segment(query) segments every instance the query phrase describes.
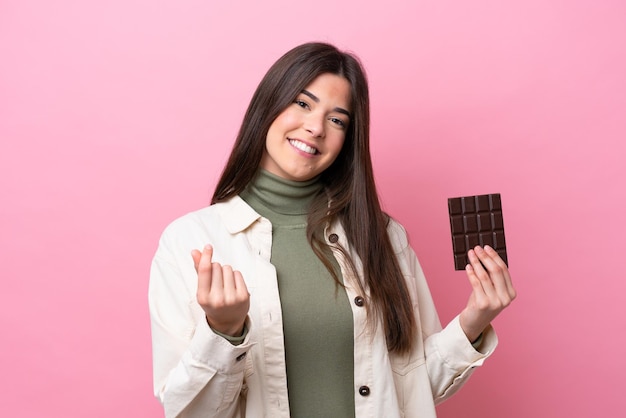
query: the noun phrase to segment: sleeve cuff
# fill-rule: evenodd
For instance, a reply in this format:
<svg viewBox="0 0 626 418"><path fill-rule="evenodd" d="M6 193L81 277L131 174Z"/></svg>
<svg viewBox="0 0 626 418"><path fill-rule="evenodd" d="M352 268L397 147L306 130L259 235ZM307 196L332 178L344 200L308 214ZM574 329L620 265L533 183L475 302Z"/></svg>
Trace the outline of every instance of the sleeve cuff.
<svg viewBox="0 0 626 418"><path fill-rule="evenodd" d="M459 316L456 316L441 332L436 342L438 351L447 365L454 369L461 370L469 366L473 367L482 365L485 359L490 356L495 349L498 343L497 335L491 325L484 330L481 336L473 345L467 338L460 325Z"/></svg>
<svg viewBox="0 0 626 418"><path fill-rule="evenodd" d="M241 336L237 336L235 337L228 335L222 333L217 331L212 328L211 329L214 333L225 339L235 346L241 345L244 341L248 333L248 328L247 323L247 319L245 324L244 322L244 326L243 331Z"/></svg>
<svg viewBox="0 0 626 418"><path fill-rule="evenodd" d="M252 326L249 317L246 320L245 327L246 331L241 342L236 345L216 333L210 328L202 310L202 315L198 314L198 318L195 331L189 348L192 357L195 361L221 373L229 374L243 369L245 362L241 361L246 356L248 352L254 344L250 342L250 330Z"/></svg>

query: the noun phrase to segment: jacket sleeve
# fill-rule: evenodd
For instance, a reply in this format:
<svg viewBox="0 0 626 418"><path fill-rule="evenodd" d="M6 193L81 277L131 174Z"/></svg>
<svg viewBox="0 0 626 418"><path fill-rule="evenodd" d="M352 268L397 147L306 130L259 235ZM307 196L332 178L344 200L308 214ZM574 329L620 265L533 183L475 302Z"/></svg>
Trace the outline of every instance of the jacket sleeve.
<svg viewBox="0 0 626 418"><path fill-rule="evenodd" d="M483 340L478 350L474 348L465 335L460 326L458 315L441 331L428 337L425 342L426 362L434 399L436 404L443 402L459 390L467 381L477 366L481 366L486 358L490 356L497 344L497 337L490 325L483 333Z"/></svg>
<svg viewBox="0 0 626 418"><path fill-rule="evenodd" d="M212 331L205 320L204 312L196 302L197 277L190 254L185 258L182 250L177 255L171 248L165 232L151 266L149 289L149 306L151 322L153 357L154 392L164 406L165 417L234 417L238 412L246 365L246 354L250 349L249 337L240 345L234 345ZM247 323L248 330L252 324Z"/></svg>
<svg viewBox="0 0 626 418"><path fill-rule="evenodd" d="M401 265L407 277L409 289L416 304L415 313L423 343L424 356L434 400L436 404L445 400L458 391L469 378L476 367L481 366L486 358L494 351L498 341L494 330L490 325L483 333L478 351L467 338L460 325L458 316L453 319L446 327L442 328L428 285L419 262L406 237L406 233L402 227L396 224L396 242L401 243L399 256Z"/></svg>

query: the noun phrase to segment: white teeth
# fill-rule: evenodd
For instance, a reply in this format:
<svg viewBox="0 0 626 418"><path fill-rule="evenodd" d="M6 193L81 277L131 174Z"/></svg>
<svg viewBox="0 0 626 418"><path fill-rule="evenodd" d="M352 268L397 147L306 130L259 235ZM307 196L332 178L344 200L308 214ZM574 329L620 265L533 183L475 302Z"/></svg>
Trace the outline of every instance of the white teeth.
<svg viewBox="0 0 626 418"><path fill-rule="evenodd" d="M307 153L314 155L318 152L315 148L309 146L304 143L297 140L289 140L290 144L300 150Z"/></svg>

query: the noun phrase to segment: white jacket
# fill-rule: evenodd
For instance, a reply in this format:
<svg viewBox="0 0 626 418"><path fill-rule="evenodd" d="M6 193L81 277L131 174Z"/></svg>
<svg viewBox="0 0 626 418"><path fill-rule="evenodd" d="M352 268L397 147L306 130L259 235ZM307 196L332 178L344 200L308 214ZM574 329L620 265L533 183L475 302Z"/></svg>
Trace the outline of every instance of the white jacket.
<svg viewBox="0 0 626 418"><path fill-rule="evenodd" d="M152 264L149 291L149 301L152 331L155 394L163 404L166 417L223 417L270 418L289 417L281 309L275 269L270 262L272 227L269 221L258 214L239 197L183 216L167 227L162 236ZM337 250L335 254L342 270L354 318L354 356L355 410L357 418L404 417L435 418L435 404L455 393L497 345L497 337L491 328L485 331L479 353L468 341L459 324L458 317L442 330L424 275L402 227L392 220L388 231L411 295L418 329L418 341L410 355L398 356L387 351L382 324L372 329L366 322L365 308L354 302L359 296L355 277L350 274ZM207 243L214 246L214 261L230 265L242 273L251 295L251 305L248 318L248 333L242 345L235 346L208 328L203 311L196 301L197 279L190 251L203 248ZM340 245L350 249L340 223L327 228L326 237L336 234Z"/></svg>

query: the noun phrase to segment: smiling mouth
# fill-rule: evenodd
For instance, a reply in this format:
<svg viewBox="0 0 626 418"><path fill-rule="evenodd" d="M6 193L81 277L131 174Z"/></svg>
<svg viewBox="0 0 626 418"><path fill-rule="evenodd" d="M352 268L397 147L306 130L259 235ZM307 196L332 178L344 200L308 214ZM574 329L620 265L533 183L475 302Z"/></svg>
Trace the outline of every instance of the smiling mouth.
<svg viewBox="0 0 626 418"><path fill-rule="evenodd" d="M301 151L313 155L319 154L319 152L317 149L310 146L298 140L294 139L289 139L289 143L294 147Z"/></svg>

